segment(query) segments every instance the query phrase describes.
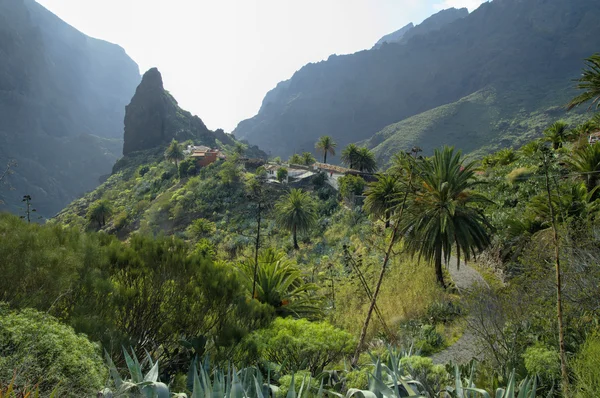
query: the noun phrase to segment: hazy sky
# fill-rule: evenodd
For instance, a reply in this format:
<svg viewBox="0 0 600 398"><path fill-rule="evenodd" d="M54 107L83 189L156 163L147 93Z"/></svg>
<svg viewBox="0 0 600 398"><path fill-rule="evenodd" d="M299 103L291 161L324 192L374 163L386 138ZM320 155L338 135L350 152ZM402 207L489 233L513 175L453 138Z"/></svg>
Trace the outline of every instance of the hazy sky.
<svg viewBox="0 0 600 398"><path fill-rule="evenodd" d="M154 65L162 72L165 86L175 97L183 108L201 117L210 129L222 128L230 132L241 120L255 116L265 94L279 82L290 78L294 72L307 63L325 59L331 54L345 54L371 48L379 38L400 28L410 22L418 23L439 10L450 7L467 7L472 11L485 0L36 0L83 33L121 45L140 66L141 74Z"/></svg>

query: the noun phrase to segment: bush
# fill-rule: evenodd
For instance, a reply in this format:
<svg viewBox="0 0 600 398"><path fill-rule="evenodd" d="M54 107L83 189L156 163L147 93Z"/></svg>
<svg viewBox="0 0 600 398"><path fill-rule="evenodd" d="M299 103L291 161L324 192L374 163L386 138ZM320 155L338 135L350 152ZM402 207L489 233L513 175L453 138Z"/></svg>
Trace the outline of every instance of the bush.
<svg viewBox="0 0 600 398"><path fill-rule="evenodd" d="M355 343L354 338L350 333L336 328L327 322L311 322L305 319L295 320L291 318L277 318L269 328L254 332L249 338L257 347L262 358L272 362L284 364L282 371L290 373L302 369L309 369L312 375L317 375L328 365L336 362L352 352Z"/></svg>
<svg viewBox="0 0 600 398"><path fill-rule="evenodd" d="M279 168L277 171L276 177L279 182L282 182L287 179L288 175L288 171L287 169L282 167L283 168Z"/></svg>
<svg viewBox="0 0 600 398"><path fill-rule="evenodd" d="M360 369L351 371L346 374L345 381L346 388L351 389L351 388L364 389L368 387L369 378L372 370L367 367L363 367Z"/></svg>
<svg viewBox="0 0 600 398"><path fill-rule="evenodd" d="M523 356L526 369L530 375L538 375L547 381L551 381L559 378L560 374L560 358L558 352L553 349L549 349L543 346L537 345L532 347L527 348Z"/></svg>
<svg viewBox="0 0 600 398"><path fill-rule="evenodd" d="M196 175L198 170L197 165L197 164L194 158L187 158L179 164L178 169L179 167L179 174L180 178L183 178L192 176Z"/></svg>
<svg viewBox="0 0 600 398"><path fill-rule="evenodd" d="M362 195L366 186L366 183L364 179L358 176L352 175L347 175L338 179L339 186L339 190L341 195L344 199L350 199L356 196Z"/></svg>
<svg viewBox="0 0 600 398"><path fill-rule="evenodd" d="M576 381L576 393L578 398L593 397L600 397L600 334L595 334L588 337L573 363L573 369Z"/></svg>
<svg viewBox="0 0 600 398"><path fill-rule="evenodd" d="M509 173L506 177L508 182L511 184L513 184L525 181L533 175L531 174L533 174L531 170L525 167L519 167L521 168L516 168Z"/></svg>
<svg viewBox="0 0 600 398"><path fill-rule="evenodd" d="M143 165L145 166L141 166L138 171L139 176L142 177L150 171L150 167L147 165Z"/></svg>
<svg viewBox="0 0 600 398"><path fill-rule="evenodd" d="M276 397L283 398L287 397L289 391L291 386L292 380L292 375L283 375L279 380L280 387ZM309 371L299 371L294 373L294 389L297 394L304 380L305 389L311 376ZM314 385L314 382L310 383Z"/></svg>
<svg viewBox="0 0 600 398"><path fill-rule="evenodd" d="M40 383L40 393L44 396L59 385L59 396L74 397L93 396L103 385L108 375L102 359L99 346L90 342L84 335L78 335L69 327L50 316L31 309L26 309L19 312L10 310L4 303L0 308L0 385L7 385L13 377L13 371L17 371L16 385L21 386Z"/></svg>

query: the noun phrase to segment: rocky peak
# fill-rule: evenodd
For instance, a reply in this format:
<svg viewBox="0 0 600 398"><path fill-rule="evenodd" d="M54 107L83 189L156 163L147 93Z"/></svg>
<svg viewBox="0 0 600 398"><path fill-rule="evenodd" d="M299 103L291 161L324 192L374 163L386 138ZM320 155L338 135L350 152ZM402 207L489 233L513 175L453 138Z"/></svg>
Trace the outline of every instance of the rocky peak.
<svg viewBox="0 0 600 398"><path fill-rule="evenodd" d="M162 75L155 67L145 73L130 103L126 108L123 154L127 155L133 152L150 149L168 144L173 138L181 142L190 139L194 140L198 144L213 147L217 145L217 140L225 144L231 144L233 141L231 137L221 131L214 132L209 130L199 117L195 116L179 107L177 101L164 89Z"/></svg>

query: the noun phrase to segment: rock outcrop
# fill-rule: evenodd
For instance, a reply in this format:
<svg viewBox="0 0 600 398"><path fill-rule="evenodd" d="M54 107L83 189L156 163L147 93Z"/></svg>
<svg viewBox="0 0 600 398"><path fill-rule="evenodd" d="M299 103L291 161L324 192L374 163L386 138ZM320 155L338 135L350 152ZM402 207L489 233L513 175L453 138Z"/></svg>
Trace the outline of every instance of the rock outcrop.
<svg viewBox="0 0 600 398"><path fill-rule="evenodd" d="M212 147L217 146L217 140L224 144L233 144L232 138L221 130L214 132L208 129L200 118L180 108L175 98L164 89L162 75L155 67L145 73L130 103L126 108L123 154L127 155L133 152L150 149L168 144L173 138L181 142L192 138L196 143Z"/></svg>

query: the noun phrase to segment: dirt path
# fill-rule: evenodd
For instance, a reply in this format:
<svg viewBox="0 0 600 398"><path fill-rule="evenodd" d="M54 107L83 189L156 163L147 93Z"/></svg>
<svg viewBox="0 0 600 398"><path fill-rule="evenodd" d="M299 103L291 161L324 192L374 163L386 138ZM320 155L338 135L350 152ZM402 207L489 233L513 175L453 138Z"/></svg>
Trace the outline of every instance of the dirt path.
<svg viewBox="0 0 600 398"><path fill-rule="evenodd" d="M444 364L451 361L457 364L461 364L469 362L472 358L483 359L481 353L476 344L476 338L472 331L467 327L463 334L457 342L445 350L433 355L432 357L434 364ZM456 259L452 258L449 269L450 274L460 293L467 291L477 285L483 285L489 288L488 284L478 272L461 261L460 271L456 266Z"/></svg>

